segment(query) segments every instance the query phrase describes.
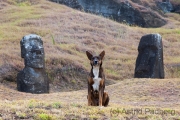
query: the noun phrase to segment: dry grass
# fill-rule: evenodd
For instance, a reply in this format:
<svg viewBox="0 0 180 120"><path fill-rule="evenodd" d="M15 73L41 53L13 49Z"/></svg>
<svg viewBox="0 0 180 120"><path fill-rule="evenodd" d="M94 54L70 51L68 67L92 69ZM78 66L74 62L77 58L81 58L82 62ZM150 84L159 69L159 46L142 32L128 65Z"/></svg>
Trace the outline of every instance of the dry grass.
<svg viewBox="0 0 180 120"><path fill-rule="evenodd" d="M74 10L62 5L60 5L43 0L36 1L32 0L17 1L15 0L2 0L0 4L0 63L0 120L9 119L35 119L39 120L64 119L123 119L129 118L133 120L139 118L147 120L172 120L176 120L180 119L179 100L179 79L171 79L180 77L180 54L179 50L180 42L180 26L179 15L175 14L168 14L168 24L160 28L149 28L131 27L124 24L120 24L102 17L89 14ZM24 61L20 57L20 41L24 35L34 33L43 37L46 59L46 69L51 80L51 94L36 95L25 93L17 92L15 83L6 81L16 81L16 76L19 71L23 69L24 65ZM165 77L170 79L161 80L139 79L132 79L134 73L135 63L137 55L137 49L141 36L149 33L159 33L163 36L164 52ZM111 99L110 104L107 108L100 109L97 107L90 107L86 106L86 99L87 91L81 90L86 88L86 78L90 67L89 62L85 54L86 49L98 54L104 49L106 53L103 65L106 73L107 81L107 85L118 82L119 83L106 87ZM149 108L171 111L172 109L176 111L175 115L150 114L136 115L119 113L123 108L127 109L142 108L142 109ZM144 0L142 4L148 3ZM62 92L64 91L74 91L72 92Z"/></svg>
<svg viewBox="0 0 180 120"><path fill-rule="evenodd" d="M178 5L179 3L180 5L180 1L178 0L171 0L171 2Z"/></svg>
<svg viewBox="0 0 180 120"><path fill-rule="evenodd" d="M93 120L128 120L126 119L134 120L138 119L149 120L180 120L180 104L179 100L180 92L180 84L179 79L166 79L162 80L156 79L127 79L116 84L112 85L106 87L106 91L110 94L110 101L109 106L104 108L94 107L87 107L87 90L82 90L70 92L64 92L45 94L31 94L27 93L17 92L14 85L12 83L10 89L1 84L0 87L0 119L4 120L7 119L22 119L33 120L31 119L40 120L58 120L63 119L70 120L86 120L84 119Z"/></svg>

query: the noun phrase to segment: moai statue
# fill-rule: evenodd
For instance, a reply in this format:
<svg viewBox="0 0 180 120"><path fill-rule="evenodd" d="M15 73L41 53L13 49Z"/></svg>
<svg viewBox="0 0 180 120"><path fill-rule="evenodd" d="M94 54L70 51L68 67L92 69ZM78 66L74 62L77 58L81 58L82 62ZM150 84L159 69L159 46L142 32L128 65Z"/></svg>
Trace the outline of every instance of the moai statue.
<svg viewBox="0 0 180 120"><path fill-rule="evenodd" d="M43 45L43 41L42 41L40 36L33 34L28 35L24 36L20 42L21 48L21 57L24 58L25 68L17 74L17 87L18 91L19 91L38 94L43 93L49 93L49 80L47 75L45 71L44 51Z"/></svg>
<svg viewBox="0 0 180 120"><path fill-rule="evenodd" d="M161 35L157 34L150 34L143 36L140 41L138 48L138 52L139 52L138 56L136 60L135 74L134 77L137 78L158 78L163 79L164 77L164 71L163 54L163 50L162 39Z"/></svg>

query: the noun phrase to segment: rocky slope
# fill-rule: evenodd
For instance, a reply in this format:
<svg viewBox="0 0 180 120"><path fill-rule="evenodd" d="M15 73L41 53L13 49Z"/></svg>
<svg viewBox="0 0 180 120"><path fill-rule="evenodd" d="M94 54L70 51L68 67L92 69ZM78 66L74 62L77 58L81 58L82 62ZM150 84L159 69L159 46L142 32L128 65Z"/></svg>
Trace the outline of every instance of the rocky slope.
<svg viewBox="0 0 180 120"><path fill-rule="evenodd" d="M166 24L167 22L164 13L171 12L178 12L179 6L177 3L169 1L170 0L152 0L148 1L144 0L50 0L52 1L67 5L68 6L77 9L84 10L84 11L104 16L105 17L112 19L116 21L125 23L130 25L134 25L142 27L160 27Z"/></svg>

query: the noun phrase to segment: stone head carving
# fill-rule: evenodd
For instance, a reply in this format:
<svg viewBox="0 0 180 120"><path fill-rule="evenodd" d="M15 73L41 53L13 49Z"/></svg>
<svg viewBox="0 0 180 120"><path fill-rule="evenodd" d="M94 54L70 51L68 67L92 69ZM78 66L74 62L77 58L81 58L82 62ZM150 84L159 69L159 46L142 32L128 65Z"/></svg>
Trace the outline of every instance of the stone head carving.
<svg viewBox="0 0 180 120"><path fill-rule="evenodd" d="M140 41L138 48L138 52L139 52L138 56L136 60L135 74L134 77L137 78L164 78L164 71L163 54L163 50L162 39L161 35L157 34L150 34L143 36Z"/></svg>
<svg viewBox="0 0 180 120"><path fill-rule="evenodd" d="M33 34L29 34L31 35L24 36L20 43L21 45L21 57L24 58L25 66L28 66L34 68L44 68L44 53L43 42L40 37L40 36Z"/></svg>
<svg viewBox="0 0 180 120"><path fill-rule="evenodd" d="M25 59L24 60L25 68L17 74L17 88L19 91L33 93L48 93L49 91L49 80L47 75L45 71L44 53L43 42L40 36L34 34L30 34L23 37L24 38L20 41L21 49L21 57Z"/></svg>

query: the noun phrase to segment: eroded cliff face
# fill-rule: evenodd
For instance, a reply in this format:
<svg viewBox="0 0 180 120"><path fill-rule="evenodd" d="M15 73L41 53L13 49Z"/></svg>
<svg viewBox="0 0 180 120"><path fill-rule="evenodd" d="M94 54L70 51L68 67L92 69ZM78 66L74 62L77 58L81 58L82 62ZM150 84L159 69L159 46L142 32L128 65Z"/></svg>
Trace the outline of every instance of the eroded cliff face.
<svg viewBox="0 0 180 120"><path fill-rule="evenodd" d="M173 0L172 2L171 0L173 7L173 11L172 12L180 14L180 1L178 0Z"/></svg>
<svg viewBox="0 0 180 120"><path fill-rule="evenodd" d="M174 8L172 4L169 0L162 0L162 2L157 1L159 2L157 2L157 6L164 12L165 12L165 13L174 11Z"/></svg>
<svg viewBox="0 0 180 120"><path fill-rule="evenodd" d="M142 0L135 0L137 1L131 0L52 0L52 1L61 3L73 8L83 10L86 12L95 13L93 14L101 15L108 18L112 19L118 22L122 22L127 24L129 25L133 25L143 27L160 27L166 24L166 20L162 17L162 13L170 12L174 10L173 6L169 0L158 0L154 1L153 5L155 5L153 7L146 3Z"/></svg>
<svg viewBox="0 0 180 120"><path fill-rule="evenodd" d="M79 3L86 12L94 13L114 20L119 22L123 22L130 25L136 25L144 27L146 26L146 24L141 15L139 11L135 10L133 6L128 2L124 2L118 3L112 0L78 0Z"/></svg>
<svg viewBox="0 0 180 120"><path fill-rule="evenodd" d="M51 0L49 1L57 2L57 3L66 5L72 8L79 9L81 10L82 9L82 5L81 7L78 1L79 0Z"/></svg>

